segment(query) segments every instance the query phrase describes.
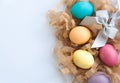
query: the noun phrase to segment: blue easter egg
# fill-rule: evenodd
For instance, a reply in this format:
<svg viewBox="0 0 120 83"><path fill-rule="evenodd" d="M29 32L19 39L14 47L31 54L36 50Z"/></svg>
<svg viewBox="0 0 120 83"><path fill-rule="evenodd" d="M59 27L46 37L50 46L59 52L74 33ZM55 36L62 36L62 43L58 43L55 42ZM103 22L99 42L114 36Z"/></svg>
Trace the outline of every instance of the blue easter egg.
<svg viewBox="0 0 120 83"><path fill-rule="evenodd" d="M78 2L73 5L70 9L70 11L73 17L77 18L78 19L82 19L87 16L91 16L92 15L94 11L94 7L93 7L92 3L83 1L79 2Z"/></svg>

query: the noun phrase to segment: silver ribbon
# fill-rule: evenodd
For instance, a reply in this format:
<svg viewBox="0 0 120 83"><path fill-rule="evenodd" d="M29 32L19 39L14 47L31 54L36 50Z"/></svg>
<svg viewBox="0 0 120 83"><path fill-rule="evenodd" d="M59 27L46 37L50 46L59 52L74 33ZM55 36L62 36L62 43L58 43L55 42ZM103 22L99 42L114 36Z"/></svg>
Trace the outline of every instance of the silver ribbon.
<svg viewBox="0 0 120 83"><path fill-rule="evenodd" d="M86 19L82 19L84 20L79 24L81 25L88 26L88 28L90 24L94 24L95 23L103 25L103 27L98 34L91 48L96 48L101 47L105 45L108 39L109 38L114 39L118 31L115 25L115 19L117 19L113 17L117 17L115 16L119 13L116 13L114 14L110 23L108 23L109 15L107 10L100 10L96 12L96 17L90 17L88 16L84 18Z"/></svg>

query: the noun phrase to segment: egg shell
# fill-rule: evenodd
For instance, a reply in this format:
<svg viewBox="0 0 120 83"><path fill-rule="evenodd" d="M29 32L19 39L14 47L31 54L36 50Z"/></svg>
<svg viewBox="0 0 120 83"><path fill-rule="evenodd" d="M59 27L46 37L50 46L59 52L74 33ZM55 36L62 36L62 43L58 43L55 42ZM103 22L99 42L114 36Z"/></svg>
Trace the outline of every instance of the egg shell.
<svg viewBox="0 0 120 83"><path fill-rule="evenodd" d="M110 83L110 79L105 73L101 72L100 72L98 73L97 73L93 75L88 79L87 83Z"/></svg>
<svg viewBox="0 0 120 83"><path fill-rule="evenodd" d="M117 64L118 60L118 53L114 47L110 44L106 44L105 46L101 48L99 54L100 58L103 62L104 63L109 66L115 66Z"/></svg>
<svg viewBox="0 0 120 83"><path fill-rule="evenodd" d="M70 9L70 11L73 17L77 18L78 19L82 19L87 16L91 16L92 15L94 11L94 7L93 7L92 3L84 1L79 1L81 2L76 2Z"/></svg>
<svg viewBox="0 0 120 83"><path fill-rule="evenodd" d="M72 42L76 44L85 44L87 41L88 43L88 41L91 37L91 33L89 29L85 27L81 26L78 26L74 28L70 31L69 37Z"/></svg>
<svg viewBox="0 0 120 83"><path fill-rule="evenodd" d="M94 62L94 58L90 52L83 50L78 50L74 52L73 55L73 60L74 64L80 68L87 69L91 68L93 66Z"/></svg>

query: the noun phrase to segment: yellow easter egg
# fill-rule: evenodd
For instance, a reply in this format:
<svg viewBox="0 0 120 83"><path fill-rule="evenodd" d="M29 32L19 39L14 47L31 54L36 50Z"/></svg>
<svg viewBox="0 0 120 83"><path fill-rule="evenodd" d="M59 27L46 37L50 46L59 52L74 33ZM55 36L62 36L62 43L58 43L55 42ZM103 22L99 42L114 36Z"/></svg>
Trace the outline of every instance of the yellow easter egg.
<svg viewBox="0 0 120 83"><path fill-rule="evenodd" d="M84 69L88 69L92 67L94 63L94 58L90 52L83 50L78 50L73 53L73 58L72 58L75 65L79 67L80 68Z"/></svg>
<svg viewBox="0 0 120 83"><path fill-rule="evenodd" d="M89 38L90 40L91 34L91 33L89 29L85 27L81 26L78 26L74 28L70 31L69 36L70 39L73 43L78 44L86 44L84 43L88 42Z"/></svg>

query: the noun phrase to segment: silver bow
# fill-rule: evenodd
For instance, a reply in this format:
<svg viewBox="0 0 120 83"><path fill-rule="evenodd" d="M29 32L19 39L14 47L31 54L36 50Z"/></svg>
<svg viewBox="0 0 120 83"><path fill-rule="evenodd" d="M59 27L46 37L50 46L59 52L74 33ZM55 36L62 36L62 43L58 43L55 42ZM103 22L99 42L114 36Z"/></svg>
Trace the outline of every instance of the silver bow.
<svg viewBox="0 0 120 83"><path fill-rule="evenodd" d="M88 16L84 18L86 19L82 19L84 20L79 24L81 25L88 26L88 28L90 24L94 24L95 23L103 25L103 27L98 34L92 46L92 48L94 48L101 47L105 45L108 39L109 38L114 39L118 31L115 25L115 19L117 19L113 17L117 17L115 16L119 13L116 13L114 14L112 19L110 23L108 23L109 15L107 11L108 10L100 10L96 12L96 17L88 17ZM92 28L91 26L90 28Z"/></svg>

